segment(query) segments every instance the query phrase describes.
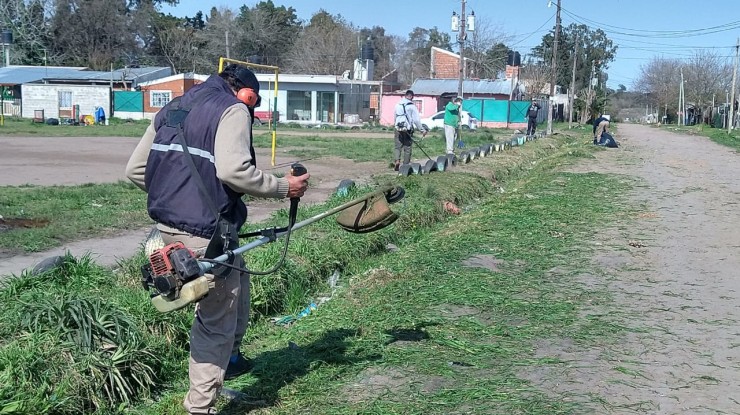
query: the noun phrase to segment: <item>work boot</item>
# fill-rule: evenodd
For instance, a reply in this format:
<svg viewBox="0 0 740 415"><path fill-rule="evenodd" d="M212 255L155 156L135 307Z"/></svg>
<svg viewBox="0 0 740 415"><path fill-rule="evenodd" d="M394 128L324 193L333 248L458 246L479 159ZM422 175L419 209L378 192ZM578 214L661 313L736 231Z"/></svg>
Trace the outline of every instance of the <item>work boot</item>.
<svg viewBox="0 0 740 415"><path fill-rule="evenodd" d="M395 162L394 167L394 171L399 171L400 165L400 161L398 160L396 161Z"/></svg>
<svg viewBox="0 0 740 415"><path fill-rule="evenodd" d="M253 361L244 357L240 352L237 357L235 361L230 361L227 367L225 375L224 380L230 380L238 377L249 372L253 369L254 365Z"/></svg>

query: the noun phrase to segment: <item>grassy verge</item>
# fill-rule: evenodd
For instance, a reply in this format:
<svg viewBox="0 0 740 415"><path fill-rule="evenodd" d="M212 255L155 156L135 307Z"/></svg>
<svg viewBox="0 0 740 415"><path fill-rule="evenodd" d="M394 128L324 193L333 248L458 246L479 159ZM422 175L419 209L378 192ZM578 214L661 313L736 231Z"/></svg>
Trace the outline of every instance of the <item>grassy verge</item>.
<svg viewBox="0 0 740 415"><path fill-rule="evenodd" d="M92 184L70 187L65 186L43 187L38 186L0 187L0 213L5 221L18 221L19 227L0 232L0 251L5 251L10 254L40 251L54 247L68 241L102 236L129 229L138 229L151 222L146 213L146 195L132 184L120 182L115 184Z"/></svg>
<svg viewBox="0 0 740 415"><path fill-rule="evenodd" d="M384 161L391 160L393 149L393 131L387 131L387 138L370 138L354 136L350 133L333 135L329 134L302 136L279 136L279 148L285 149L285 153L303 159L308 159L331 156L345 158L357 161ZM412 158L426 159L424 152L428 153L432 158L445 153L445 138L442 130L434 130L422 139L420 134L416 135L417 144L412 145ZM488 129L482 129L475 131L463 131L463 142L467 148L511 139L511 131ZM267 134L255 135L255 147L269 148L271 144L271 137Z"/></svg>
<svg viewBox="0 0 740 415"><path fill-rule="evenodd" d="M359 236L340 232L328 219L295 235L287 266L276 275L253 278L253 312L258 319L243 348L258 363L253 373L229 384L250 397L249 402L225 405L224 413L242 413L258 407L258 413L405 413L466 413L473 409L499 413L572 413L575 404L534 389L519 372L542 363L531 354L535 340L559 335L587 343L616 329L603 320L579 318L578 309L583 303L602 297L578 286L571 277L553 274L552 269L580 264L589 255L579 247L599 221L611 218L609 212L623 185L608 177L556 173L559 166L598 149L585 148L580 137L556 144L544 140L475 162L476 174L452 172L402 179L409 197L395 208L402 216L394 226L377 233ZM0 313L0 408L7 413L115 413L157 392L157 402L137 406L129 412L152 414L179 413L187 375L184 365L190 309L161 316L150 308L146 294L137 287L139 257L125 263L117 276L84 260L71 260L58 272L38 278L11 278L0 293L12 305ZM316 295L332 295L324 280L338 268L343 286L311 316L286 329L273 326L260 316L295 312ZM274 244L247 255L254 269L263 269L276 260L280 246ZM472 255L491 255L499 271L460 265ZM463 215L452 217L442 209L442 201L453 201L463 208ZM399 248L388 253L388 242ZM327 205L342 203L337 197Z"/></svg>
<svg viewBox="0 0 740 415"><path fill-rule="evenodd" d="M728 134L727 129L717 128L712 128L706 125L702 124L701 125L687 126L665 125L658 128L660 128L668 131L692 135L698 135L710 138L713 141L719 144L732 148L736 150L740 150L740 131L736 129L729 133Z"/></svg>
<svg viewBox="0 0 740 415"><path fill-rule="evenodd" d="M141 137L149 124L149 120L134 121L113 119L108 126L97 125L89 126L79 126L59 125L55 126L39 123L34 123L30 120L26 119L6 118L4 126L0 126L0 136L37 136L60 137L96 137L100 136Z"/></svg>
<svg viewBox="0 0 740 415"><path fill-rule="evenodd" d="M146 213L144 193L128 183L111 184L89 184L78 186L56 186L52 187L32 186L0 186L0 215L6 220L20 220L24 225L0 232L0 250L10 254L34 252L56 247L68 241L101 236L132 229L137 229L151 222ZM310 159L331 156L361 161L386 161L392 158L392 139L371 139L348 136L318 136L285 136L280 139L281 147L292 147L287 153L303 159ZM465 133L465 143L469 147L494 141L503 134L501 132L483 131ZM433 157L444 152L444 139L441 132L434 132L419 144ZM270 135L256 135L254 144L259 147L270 147ZM419 148L414 147L414 157L424 157Z"/></svg>

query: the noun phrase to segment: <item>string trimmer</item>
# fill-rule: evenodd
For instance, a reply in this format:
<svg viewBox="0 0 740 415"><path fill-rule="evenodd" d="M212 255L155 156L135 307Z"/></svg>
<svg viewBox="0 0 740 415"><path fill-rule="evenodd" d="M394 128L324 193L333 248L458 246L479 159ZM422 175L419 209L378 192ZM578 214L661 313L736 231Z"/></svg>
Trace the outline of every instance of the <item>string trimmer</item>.
<svg viewBox="0 0 740 415"><path fill-rule="evenodd" d="M334 214L342 212L337 218L337 222L344 230L355 233L373 232L392 224L398 217L387 205L403 199L405 192L402 187L390 185L296 223L297 210L299 198L291 199L289 214L289 225L281 228L274 227L238 236L243 237L261 237L249 243L211 259L198 257L180 242L176 242L147 253L149 258L148 264L142 267L142 283L146 291L152 292L152 303L159 312L170 312L184 307L188 304L199 300L208 294L212 270L217 267L225 267L256 275L265 275L277 271L284 262L291 233ZM255 248L275 241L285 236L285 247L277 264L268 271L256 271L246 269L233 265L235 257ZM296 163L292 168L294 176L305 174L305 168Z"/></svg>

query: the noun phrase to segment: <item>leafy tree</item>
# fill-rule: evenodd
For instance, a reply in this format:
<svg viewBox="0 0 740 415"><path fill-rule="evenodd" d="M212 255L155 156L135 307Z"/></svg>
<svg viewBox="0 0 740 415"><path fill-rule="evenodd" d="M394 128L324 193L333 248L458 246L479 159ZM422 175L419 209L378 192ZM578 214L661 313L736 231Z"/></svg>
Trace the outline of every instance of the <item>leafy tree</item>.
<svg viewBox="0 0 740 415"><path fill-rule="evenodd" d="M416 27L409 33L404 50L405 59L401 62L399 68L401 81L411 85L416 78L426 78L430 77L431 67L431 55L430 51L432 46L451 51L452 49L451 38L449 34L442 32L435 26L431 29Z"/></svg>
<svg viewBox="0 0 740 415"><path fill-rule="evenodd" d="M595 75L605 83L606 71L616 55L617 47L607 36L605 32L600 29L595 30L585 25L580 25L573 23L565 27L561 27L561 32L559 36L557 72L556 77L556 84L569 87L571 83L573 55L578 52L576 67L576 91L586 88L591 77L592 62L595 68ZM541 44L532 49L532 56L547 65L551 65L554 39L554 29L543 37Z"/></svg>
<svg viewBox="0 0 740 415"><path fill-rule="evenodd" d="M57 0L54 15L51 22L51 31L54 41L52 49L55 54L59 55L65 64L77 66L88 66L94 69L102 70L109 69L111 63L119 62L126 56L125 52L132 51L136 48L136 39L129 27L127 18L129 11L126 0Z"/></svg>
<svg viewBox="0 0 740 415"><path fill-rule="evenodd" d="M254 7L242 6L236 20L240 30L237 49L242 56L258 63L281 66L285 55L293 46L301 30L301 25L294 8L282 6L276 7L271 0L258 2Z"/></svg>

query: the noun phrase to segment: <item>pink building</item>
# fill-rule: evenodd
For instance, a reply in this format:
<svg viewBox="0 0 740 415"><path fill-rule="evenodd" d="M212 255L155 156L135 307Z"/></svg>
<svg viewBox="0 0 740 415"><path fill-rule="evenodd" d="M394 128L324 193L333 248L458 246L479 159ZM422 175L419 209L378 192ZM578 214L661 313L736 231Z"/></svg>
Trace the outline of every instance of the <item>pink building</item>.
<svg viewBox="0 0 740 415"><path fill-rule="evenodd" d="M390 126L394 125L395 119L395 107L402 98L405 91L400 91L383 95L381 101L381 109L380 124L386 126ZM417 107L421 118L429 117L439 111L438 103L439 97L435 96L424 95L416 94L413 100Z"/></svg>

